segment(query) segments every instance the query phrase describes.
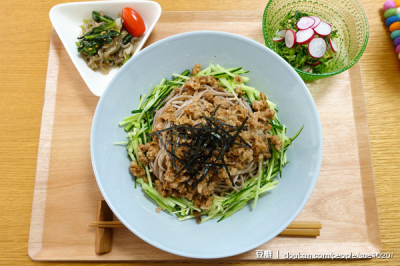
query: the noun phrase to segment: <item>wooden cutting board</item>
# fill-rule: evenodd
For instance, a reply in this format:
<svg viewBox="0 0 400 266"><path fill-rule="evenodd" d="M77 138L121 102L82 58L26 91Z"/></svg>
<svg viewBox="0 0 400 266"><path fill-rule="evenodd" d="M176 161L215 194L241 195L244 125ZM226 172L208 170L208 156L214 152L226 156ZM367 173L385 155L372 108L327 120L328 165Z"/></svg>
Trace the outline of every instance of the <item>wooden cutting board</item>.
<svg viewBox="0 0 400 266"><path fill-rule="evenodd" d="M89 141L92 118L99 98L91 93L78 73L54 30L52 31L39 149L28 253L32 259L49 261L100 260L115 261L138 260L147 261L188 260L188 258L176 256L153 247L140 239L126 229L114 230L113 250L109 253L97 256L94 251L95 230L87 225L96 219L97 203L102 197L95 180L90 159ZM287 253L317 255L330 254L372 254L380 251L381 245L371 157L360 65L357 64L348 71L336 76L313 82L307 83L317 105L322 124L324 140L324 153L320 176L311 198L296 220L301 221L321 221L323 225L320 238L306 238L278 237L256 249L234 257L222 259L226 261L251 260L260 260L256 255L256 250L266 251L271 250L274 259L283 259ZM164 12L148 41L147 45L168 36L194 30L215 30L231 32L242 35L263 43L260 12Z"/></svg>

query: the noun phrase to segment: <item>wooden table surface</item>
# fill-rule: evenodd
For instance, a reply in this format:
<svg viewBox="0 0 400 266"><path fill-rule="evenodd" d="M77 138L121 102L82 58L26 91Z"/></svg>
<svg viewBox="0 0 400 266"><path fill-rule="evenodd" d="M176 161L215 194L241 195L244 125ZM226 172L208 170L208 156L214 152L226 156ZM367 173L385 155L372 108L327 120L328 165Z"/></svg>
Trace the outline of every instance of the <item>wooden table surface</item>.
<svg viewBox="0 0 400 266"><path fill-rule="evenodd" d="M0 28L0 36L4 39L0 43L0 53L2 61L0 65L0 181L0 265L58 265L67 263L48 263L32 262L28 256L27 249L40 127L44 93L51 26L48 13L52 6L65 2L61 0L42 0L38 1L18 0L1 0L1 7L3 24ZM381 231L383 252L394 252L394 259L387 260L347 261L352 264L374 265L380 263L391 265L400 265L400 143L397 139L400 133L400 63L395 52L386 27L382 20L382 7L384 0L360 0L369 18L370 38L368 46L361 60L369 127ZM216 10L220 11L235 10L258 10L262 12L268 0L217 0L194 1L190 0L158 0L164 11ZM277 264L311 264L307 261L293 262L273 262ZM313 262L319 265L344 263L339 261ZM74 265L96 265L87 263L69 263ZM260 263L241 263L248 265L255 265ZM174 265L172 262L161 265ZM112 265L106 263L97 265Z"/></svg>

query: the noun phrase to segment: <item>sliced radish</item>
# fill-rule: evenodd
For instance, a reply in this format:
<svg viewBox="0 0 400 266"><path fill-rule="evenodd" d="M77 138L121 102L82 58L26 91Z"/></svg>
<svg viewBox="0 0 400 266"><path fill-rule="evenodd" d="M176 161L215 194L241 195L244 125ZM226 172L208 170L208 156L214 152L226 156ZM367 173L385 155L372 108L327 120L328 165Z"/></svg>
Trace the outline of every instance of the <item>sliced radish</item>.
<svg viewBox="0 0 400 266"><path fill-rule="evenodd" d="M314 23L311 27L311 28L315 28L316 27L320 24L321 20L319 17L315 16L310 16L310 18L313 18L315 22Z"/></svg>
<svg viewBox="0 0 400 266"><path fill-rule="evenodd" d="M332 51L336 53L338 50L338 48L334 41L330 38L329 37L329 42L332 49Z"/></svg>
<svg viewBox="0 0 400 266"><path fill-rule="evenodd" d="M284 38L286 33L286 30L283 30L279 31L276 35Z"/></svg>
<svg viewBox="0 0 400 266"><path fill-rule="evenodd" d="M325 40L322 38L315 38L311 40L308 46L308 50L310 55L314 58L320 58L324 55L327 50L327 46Z"/></svg>
<svg viewBox="0 0 400 266"><path fill-rule="evenodd" d="M274 37L273 40L275 42L279 42L284 40L284 38L282 37Z"/></svg>
<svg viewBox="0 0 400 266"><path fill-rule="evenodd" d="M316 61L311 64L309 65L313 66L316 66L322 63L318 61Z"/></svg>
<svg viewBox="0 0 400 266"><path fill-rule="evenodd" d="M288 48L293 48L296 43L296 33L292 30L287 30L285 36L285 43Z"/></svg>
<svg viewBox="0 0 400 266"><path fill-rule="evenodd" d="M313 18L309 17L302 17L297 23L296 25L299 30L305 30L311 28L312 24L313 26L315 22Z"/></svg>
<svg viewBox="0 0 400 266"><path fill-rule="evenodd" d="M314 30L310 28L310 29L303 30L299 30L296 34L296 39L298 44L304 44L310 42L311 40L314 36Z"/></svg>
<svg viewBox="0 0 400 266"><path fill-rule="evenodd" d="M304 65L302 68L302 71L307 72L309 72L311 69L312 68L308 65Z"/></svg>
<svg viewBox="0 0 400 266"><path fill-rule="evenodd" d="M313 30L319 35L325 37L329 35L332 31L332 27L328 23L321 21L319 25Z"/></svg>

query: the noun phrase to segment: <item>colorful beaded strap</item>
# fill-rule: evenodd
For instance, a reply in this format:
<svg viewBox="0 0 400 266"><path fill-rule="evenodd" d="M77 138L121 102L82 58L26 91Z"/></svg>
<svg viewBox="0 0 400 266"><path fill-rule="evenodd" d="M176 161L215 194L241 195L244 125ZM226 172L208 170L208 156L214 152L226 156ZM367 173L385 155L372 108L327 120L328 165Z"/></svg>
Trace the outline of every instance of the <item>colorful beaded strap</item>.
<svg viewBox="0 0 400 266"><path fill-rule="evenodd" d="M394 44L396 48L396 52L398 53L399 60L400 58L400 0L389 0L384 3L383 8L384 12L384 16L386 20L386 24L391 32L391 37L394 41Z"/></svg>

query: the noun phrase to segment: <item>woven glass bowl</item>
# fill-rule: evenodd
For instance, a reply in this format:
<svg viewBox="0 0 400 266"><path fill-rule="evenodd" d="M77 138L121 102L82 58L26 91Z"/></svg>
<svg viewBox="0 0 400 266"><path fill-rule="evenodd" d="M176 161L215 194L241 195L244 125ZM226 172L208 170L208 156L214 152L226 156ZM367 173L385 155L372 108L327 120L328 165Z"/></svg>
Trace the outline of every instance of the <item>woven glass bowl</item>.
<svg viewBox="0 0 400 266"><path fill-rule="evenodd" d="M275 51L275 45L272 39L277 31L280 23L291 10L295 11L297 10L320 17L320 18L333 26L333 30L338 30L339 36L335 41L339 49L332 60L334 60L331 65L330 69L327 70L327 73L319 74L310 73L295 69L302 79L306 81L314 80L335 75L340 73L352 67L361 57L367 45L369 33L367 18L363 9L359 3L355 0L299 0L295 1L291 0L270 0L265 9L263 19L263 32L266 45L270 48Z"/></svg>

